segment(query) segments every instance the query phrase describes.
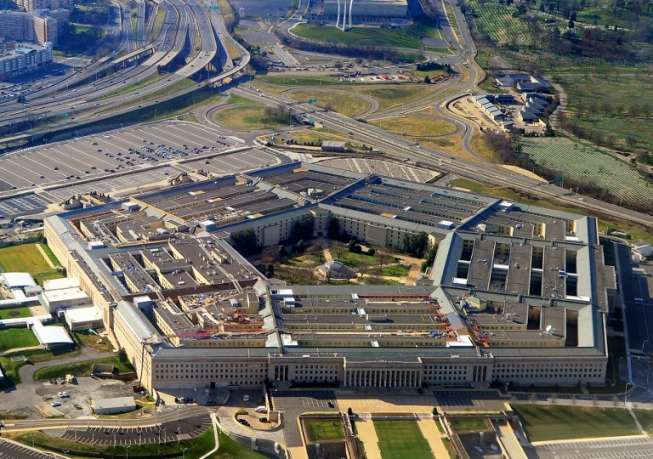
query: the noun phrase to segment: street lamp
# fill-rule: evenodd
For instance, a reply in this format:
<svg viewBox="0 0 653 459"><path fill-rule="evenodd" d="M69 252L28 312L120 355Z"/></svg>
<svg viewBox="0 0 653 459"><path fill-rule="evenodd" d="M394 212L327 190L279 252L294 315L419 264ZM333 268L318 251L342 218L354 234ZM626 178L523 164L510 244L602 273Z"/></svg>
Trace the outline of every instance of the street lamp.
<svg viewBox="0 0 653 459"><path fill-rule="evenodd" d="M628 409L627 402L628 397L629 387L630 386L634 387L634 384L630 381L626 383L624 401L624 405L625 409Z"/></svg>

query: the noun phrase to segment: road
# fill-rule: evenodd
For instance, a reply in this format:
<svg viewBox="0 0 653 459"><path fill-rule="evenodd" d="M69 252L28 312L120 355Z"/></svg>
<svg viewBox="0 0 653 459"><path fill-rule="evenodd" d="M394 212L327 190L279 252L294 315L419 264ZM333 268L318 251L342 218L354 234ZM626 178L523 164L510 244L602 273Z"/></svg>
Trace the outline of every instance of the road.
<svg viewBox="0 0 653 459"><path fill-rule="evenodd" d="M124 418L104 419L85 418L81 419L43 419L21 420L4 420L3 432L16 432L36 430L54 430L70 428L107 428L116 427L125 428L148 427L181 420L202 415L207 415L209 412L207 408L202 406L193 405L171 408L155 413L151 416L132 419Z"/></svg>
<svg viewBox="0 0 653 459"><path fill-rule="evenodd" d="M101 353L96 352L89 348L83 347L79 354L70 357L58 359L51 361L40 362L33 365L30 364L22 366L19 371L21 383L12 390L0 394L0 406L5 410L9 411L22 408L26 406L35 405L42 402L42 398L36 394L36 389L42 386L42 381L35 381L33 377L34 373L39 369L54 365L74 363L84 361L109 357L115 354L111 352Z"/></svg>
<svg viewBox="0 0 653 459"><path fill-rule="evenodd" d="M329 129L347 133L363 143L378 147L387 157L401 161L412 160L436 169L501 187L508 186L531 196L554 201L565 206L579 208L596 215L620 220L627 220L653 229L653 216L628 209L568 190L553 184L546 183L506 169L498 165L485 162L481 164L456 158L444 152L426 148L370 124L349 118L337 113L319 109L307 104L297 104L283 94L274 95L243 87L233 89L234 93L268 104L289 105L295 114L308 114ZM460 70L461 75L446 85L452 94L439 101L428 100L417 103L410 108L415 111L431 106L437 109L441 115L463 129L463 147L470 154L479 158L473 147L472 141L476 127L471 121L451 113L446 107L454 100L462 95L476 90L478 84L485 76L483 71L475 61L477 50L460 8L450 1L451 6L455 14L458 32L454 33L451 28L446 28L445 32L457 54L448 58L450 63Z"/></svg>

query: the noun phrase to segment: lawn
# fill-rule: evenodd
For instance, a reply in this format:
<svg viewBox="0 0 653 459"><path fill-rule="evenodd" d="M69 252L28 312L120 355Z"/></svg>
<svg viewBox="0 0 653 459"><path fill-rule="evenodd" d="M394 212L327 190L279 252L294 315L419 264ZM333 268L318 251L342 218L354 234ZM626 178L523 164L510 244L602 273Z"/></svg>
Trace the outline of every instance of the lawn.
<svg viewBox="0 0 653 459"><path fill-rule="evenodd" d="M636 416L642 427L649 435L653 435L653 410L633 410Z"/></svg>
<svg viewBox="0 0 653 459"><path fill-rule="evenodd" d="M110 352L113 350L113 346L108 339L104 337L100 337L94 333L80 332L75 332L75 337L82 346L89 347L98 352Z"/></svg>
<svg viewBox="0 0 653 459"><path fill-rule="evenodd" d="M4 351L17 348L37 346L39 343L33 332L29 329L25 328L8 328L4 329L0 329L0 351Z"/></svg>
<svg viewBox="0 0 653 459"><path fill-rule="evenodd" d="M39 245L55 266L59 264L55 257L46 245L35 243L26 244L11 246L0 249L0 270L3 272L27 272L31 274L36 282L42 284L46 280L63 277L61 273L55 269L51 268L47 261L38 249Z"/></svg>
<svg viewBox="0 0 653 459"><path fill-rule="evenodd" d="M450 135L456 133L457 129L454 124L446 120L434 116L432 110L430 109L402 117L390 118L385 118L374 122L374 124L388 131L416 139L428 139Z"/></svg>
<svg viewBox="0 0 653 459"><path fill-rule="evenodd" d="M427 442L423 436L416 421L412 420L400 421L379 420L374 422L374 426L379 440L379 446L383 459L431 459L434 457Z"/></svg>
<svg viewBox="0 0 653 459"><path fill-rule="evenodd" d="M367 112L370 108L370 103L363 98L352 93L338 90L304 90L300 91L295 91L291 93L291 98L296 101L303 102L312 101L316 105L323 108L340 113L346 116L355 117Z"/></svg>
<svg viewBox="0 0 653 459"><path fill-rule="evenodd" d="M0 388L4 387L8 385L14 385L20 383L19 370L24 363L15 362L8 357L0 357L0 366L4 374L5 378L0 381Z"/></svg>
<svg viewBox="0 0 653 459"><path fill-rule="evenodd" d="M459 433L472 432L481 432L491 430L491 427L486 417L478 416L462 416L458 417L453 417L449 419L450 424L455 431Z"/></svg>
<svg viewBox="0 0 653 459"><path fill-rule="evenodd" d="M530 441L544 441L615 436L634 435L639 433L634 421L627 410L616 408L593 408L574 406L545 406L516 404L512 407L519 415L525 428Z"/></svg>
<svg viewBox="0 0 653 459"><path fill-rule="evenodd" d="M381 275L386 276L403 277L407 276L410 270L410 266L402 264L395 265L385 266L381 271Z"/></svg>
<svg viewBox="0 0 653 459"><path fill-rule="evenodd" d="M533 43L533 38L529 32L528 25L523 19L515 15L517 8L513 4L509 5L497 0L487 0L483 1L475 0L468 0L467 4L473 16L479 31L486 33L493 41L500 46L511 44L522 45L529 45Z"/></svg>
<svg viewBox="0 0 653 459"><path fill-rule="evenodd" d="M12 307L14 308L0 309L0 320L8 319L23 318L32 316L31 315L29 307Z"/></svg>
<svg viewBox="0 0 653 459"><path fill-rule="evenodd" d="M304 428L309 441L313 442L317 442L344 439L344 426L339 418L334 419L306 417L302 419Z"/></svg>
<svg viewBox="0 0 653 459"><path fill-rule="evenodd" d="M271 85L290 86L311 86L334 85L342 85L343 83L335 78L328 76L306 75L298 75L296 76L292 74L256 76L256 81L260 81Z"/></svg>
<svg viewBox="0 0 653 459"><path fill-rule="evenodd" d="M52 379L70 374L77 376L89 376L95 364L106 364L111 363L119 373L128 373L134 370L128 362L121 359L120 355L115 355L111 357L99 359L88 360L72 363L54 365L39 369L35 372L33 376L35 380L47 380Z"/></svg>
<svg viewBox="0 0 653 459"><path fill-rule="evenodd" d="M415 49L423 49L422 38L440 39L439 29L421 24L414 24L410 26L393 28L381 27L354 27L345 32L333 26L322 26L311 24L300 24L292 28L291 32L299 37L314 41L354 46L379 46Z"/></svg>
<svg viewBox="0 0 653 459"><path fill-rule="evenodd" d="M417 101L429 95L439 89L437 85L409 84L384 84L378 85L367 85L363 87L358 87L355 89L376 99L379 105L379 112L383 111Z"/></svg>
<svg viewBox="0 0 653 459"><path fill-rule="evenodd" d="M252 102L245 103L241 102L237 102L234 107L226 108L217 112L214 119L218 123L225 127L243 131L253 129L271 129L285 127L289 124L287 123L282 124L277 122L265 120L265 106Z"/></svg>
<svg viewBox="0 0 653 459"><path fill-rule="evenodd" d="M214 434L212 428L194 439L166 443L162 444L132 445L128 450L120 446L90 445L48 435L42 432L35 432L18 434L15 439L25 444L53 451L75 451L75 457L96 457L91 454L100 452L104 454L119 457L155 457L162 454L168 457L179 457L183 456L188 459L197 459L201 457L214 447ZM236 442L221 432L219 438L220 447L218 452L210 457L213 459L261 459L265 457Z"/></svg>
<svg viewBox="0 0 653 459"><path fill-rule="evenodd" d="M522 141L523 151L536 163L565 177L589 185L593 185L606 190L612 195L626 202L639 204L645 203L653 207L653 193L651 193L651 181L645 178L629 164L612 156L598 148L583 144L564 137L552 138L527 138Z"/></svg>
<svg viewBox="0 0 653 459"><path fill-rule="evenodd" d="M331 251L333 258L349 266L354 268L371 267L379 265L379 255L377 254L372 256L361 253L355 253L350 251L345 247L341 247L332 247Z"/></svg>

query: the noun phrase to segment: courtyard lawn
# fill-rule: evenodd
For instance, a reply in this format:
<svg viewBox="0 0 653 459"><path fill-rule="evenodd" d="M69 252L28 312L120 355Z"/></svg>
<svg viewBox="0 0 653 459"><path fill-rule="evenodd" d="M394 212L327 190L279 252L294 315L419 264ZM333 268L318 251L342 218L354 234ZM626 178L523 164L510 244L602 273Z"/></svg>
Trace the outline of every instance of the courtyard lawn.
<svg viewBox="0 0 653 459"><path fill-rule="evenodd" d="M0 309L0 320L8 319L23 318L32 316L31 315L29 307L12 307L14 308Z"/></svg>
<svg viewBox="0 0 653 459"><path fill-rule="evenodd" d="M333 418L317 418L305 417L303 419L303 423L308 440L312 442L317 442L343 439L345 434L343 425L340 419Z"/></svg>
<svg viewBox="0 0 653 459"><path fill-rule="evenodd" d="M453 417L449 419L450 424L453 429L459 433L472 432L480 432L490 430L491 428L487 418L480 416L462 416L458 417Z"/></svg>
<svg viewBox="0 0 653 459"><path fill-rule="evenodd" d="M379 255L377 254L371 256L366 254L350 252L346 247L332 247L331 251L333 258L345 264L346 265L354 268L371 267L379 265Z"/></svg>
<svg viewBox="0 0 653 459"><path fill-rule="evenodd" d="M423 436L416 421L412 420L400 421L379 420L374 422L374 426L379 440L379 446L381 453L382 459L431 459L434 457L427 442Z"/></svg>
<svg viewBox="0 0 653 459"><path fill-rule="evenodd" d="M407 276L410 270L410 266L402 264L392 265L384 267L381 271L382 276L404 277Z"/></svg>
<svg viewBox="0 0 653 459"><path fill-rule="evenodd" d="M39 249L40 245L47 257L51 260L53 265L58 265L58 261L46 245L35 243L26 244L11 246L0 249L0 270L3 272L27 272L31 274L37 283L42 284L45 280L62 277L60 272L52 268Z"/></svg>
<svg viewBox="0 0 653 459"><path fill-rule="evenodd" d="M574 406L546 406L514 404L513 408L520 417L530 441L542 441L561 440L581 438L608 437L631 435L635 435L639 433L634 421L626 409L614 408L594 408Z"/></svg>
<svg viewBox="0 0 653 459"><path fill-rule="evenodd" d="M0 351L4 351L16 348L21 348L26 347L37 346L39 343L37 339L31 330L26 328L8 328L4 329L0 329Z"/></svg>

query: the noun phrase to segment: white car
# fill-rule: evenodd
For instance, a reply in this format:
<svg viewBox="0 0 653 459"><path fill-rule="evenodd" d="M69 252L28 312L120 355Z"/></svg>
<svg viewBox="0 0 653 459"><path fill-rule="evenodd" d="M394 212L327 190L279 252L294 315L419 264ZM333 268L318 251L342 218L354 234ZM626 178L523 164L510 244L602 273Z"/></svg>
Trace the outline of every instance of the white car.
<svg viewBox="0 0 653 459"><path fill-rule="evenodd" d="M50 404L50 405L55 408L58 407L62 406L62 403L58 401L55 401Z"/></svg>

